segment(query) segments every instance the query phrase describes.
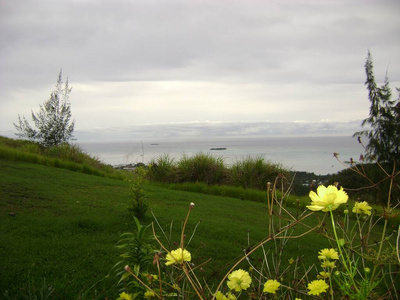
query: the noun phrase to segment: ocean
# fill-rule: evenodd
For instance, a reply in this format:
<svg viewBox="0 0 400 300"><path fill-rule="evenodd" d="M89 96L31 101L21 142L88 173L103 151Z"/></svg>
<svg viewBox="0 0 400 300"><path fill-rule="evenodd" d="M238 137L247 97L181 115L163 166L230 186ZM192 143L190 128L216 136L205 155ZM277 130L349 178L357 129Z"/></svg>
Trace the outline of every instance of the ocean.
<svg viewBox="0 0 400 300"><path fill-rule="evenodd" d="M289 170L312 172L318 175L333 174L345 168L333 155L334 151L339 154L340 161L348 161L352 158L357 161L361 153L364 153L363 149L356 139L348 136L336 136L330 137L278 137L256 138L237 138L201 139L138 141L78 142L79 146L89 154L110 165L117 165L133 163L148 163L154 158L167 154L171 158L178 160L184 155L192 156L197 153L208 153L214 156L222 157L227 166L248 157L262 157L267 161L280 164ZM211 148L227 148L223 150L211 150Z"/></svg>

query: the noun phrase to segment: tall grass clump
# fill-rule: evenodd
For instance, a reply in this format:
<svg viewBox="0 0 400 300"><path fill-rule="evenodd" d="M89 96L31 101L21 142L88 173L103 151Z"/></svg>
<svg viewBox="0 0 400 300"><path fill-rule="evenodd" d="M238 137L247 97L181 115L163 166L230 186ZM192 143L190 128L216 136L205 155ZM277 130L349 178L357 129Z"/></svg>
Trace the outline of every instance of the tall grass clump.
<svg viewBox="0 0 400 300"><path fill-rule="evenodd" d="M174 175L176 171L176 167L174 163L174 159L170 158L169 155L165 154L166 155L159 156L158 158L154 158L150 161L149 165L149 169L147 173L147 176L149 180L157 182L175 182Z"/></svg>
<svg viewBox="0 0 400 300"><path fill-rule="evenodd" d="M0 136L0 157L17 161L24 161L33 163L46 165L58 168L66 169L72 171L85 173L98 176L110 177L118 179L126 179L130 177L128 173L116 170L111 166L104 164L98 159L89 155L78 145L66 143L51 147L46 147L34 142L22 140L16 140L3 137Z"/></svg>
<svg viewBox="0 0 400 300"><path fill-rule="evenodd" d="M280 165L267 161L261 157L254 158L250 156L240 161L236 161L231 167L225 165L223 157L215 157L208 153L200 153L190 157L184 154L180 160L176 162L167 155L152 160L150 164L150 169L148 173L148 179L154 181L168 183L202 182L208 185L224 185L237 186L246 189L252 189L265 190L268 182L272 182L277 176L286 176L290 173Z"/></svg>
<svg viewBox="0 0 400 300"><path fill-rule="evenodd" d="M282 167L280 165L265 161L265 159L261 157L250 157L250 156L240 161L236 161L230 169L230 178L232 185L236 186L240 186L244 188L251 188L255 189L264 190L267 186L268 182L273 182L278 175L283 174L288 172Z"/></svg>
<svg viewBox="0 0 400 300"><path fill-rule="evenodd" d="M226 170L223 159L222 157L214 157L210 154L199 153L191 157L185 155L178 161L177 167L176 178L178 182L203 182L210 185L217 184L222 184L226 177Z"/></svg>

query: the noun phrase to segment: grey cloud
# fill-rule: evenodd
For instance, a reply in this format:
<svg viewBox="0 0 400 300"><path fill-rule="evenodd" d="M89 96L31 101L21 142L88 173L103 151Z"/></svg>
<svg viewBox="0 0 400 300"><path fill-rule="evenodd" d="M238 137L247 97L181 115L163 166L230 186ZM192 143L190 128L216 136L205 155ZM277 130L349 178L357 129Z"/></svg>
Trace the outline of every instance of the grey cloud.
<svg viewBox="0 0 400 300"><path fill-rule="evenodd" d="M354 5L327 5L317 2L283 4L277 1L259 2L236 1L231 5L209 2L205 6L195 2L169 1L134 1L61 2L55 5L50 1L24 2L11 11L11 15L1 31L11 42L9 49L1 49L10 55L6 67L18 65L31 75L41 72L34 65L40 64L44 70L53 72L61 67L67 68L81 80L139 80L145 78L151 80L174 80L208 78L228 78L248 75L251 81L281 81L291 79L314 80L321 79L317 67L334 71L334 66L339 67L349 62L342 54L351 51L359 51L353 55L364 55L368 46L359 43L360 38L368 34L373 40L377 37L387 40L387 33L370 27L383 25L376 22L372 25L360 12L358 16L337 16L340 9L370 13L367 6L358 1L359 8ZM14 52L14 48L25 48L23 52ZM398 24L391 27L398 29ZM16 41L15 36L21 37Z"/></svg>
<svg viewBox="0 0 400 300"><path fill-rule="evenodd" d="M340 108L340 117L346 121L361 117L358 109L354 117L354 103L363 103L353 85L359 85L362 90L365 77L363 67L368 48L372 51L376 69L376 80L383 80L388 64L390 82L400 82L400 61L399 50L400 42L398 14L400 2L395 0L317 1L283 1L239 0L227 1L138 0L58 1L56 5L53 0L17 1L0 1L0 37L4 42L0 46L0 99L1 111L10 111L12 104L27 110L33 107L30 97L33 90L44 90L53 85L60 68L70 79L71 85L89 86L92 91L84 93L84 99L71 99L83 105L78 110L91 112L91 120L104 119L105 109L113 105L120 107L129 99L134 106L143 101L133 88L128 94L123 90L111 89L104 99L92 90L103 89L102 83L142 81L177 81L183 88L147 88L144 97L164 99L167 92L172 109L167 117L164 112L132 118L132 122L169 123L173 120L181 121L204 120L263 120L262 113L255 117L242 110L227 113L213 108L218 99L237 101L259 106L263 113L269 102L279 101L283 109L265 120L304 120L337 119L334 108ZM218 88L206 97L191 97L184 82L226 83L231 88ZM278 129L265 126L236 127L231 124L229 128L223 126L213 127L214 132L221 133L225 130L232 133L256 132L266 134ZM232 86L256 84L258 89L250 88L248 94L240 94L240 99L234 98ZM202 101L210 109L197 113L192 105ZM291 84L296 85L296 95L281 92L291 88ZM197 128L193 125L190 129L193 134L205 132L203 127ZM304 109L306 102L315 104L316 110ZM332 86L332 89L308 90L316 86ZM187 101L173 102L174 97L182 97L187 95ZM297 129L307 133L310 129L297 124ZM317 127L323 132L331 133L328 127ZM283 135L291 125L279 128ZM321 95L319 91L330 91L333 95ZM202 94L201 89L193 89L191 93ZM113 122L123 118L113 116L109 118ZM324 108L329 111L326 116L320 113ZM131 119L127 112L122 111L126 119ZM93 109L85 103L95 103ZM344 111L346 104L353 108ZM114 126L105 121L105 127ZM128 88L128 84L120 87Z"/></svg>
<svg viewBox="0 0 400 300"><path fill-rule="evenodd" d="M80 141L105 140L122 140L171 139L176 140L186 138L209 138L207 139L230 137L249 137L298 136L351 136L356 132L361 130L361 121L354 121L350 122L253 122L198 122L167 124L115 127L105 128L89 131L77 131L76 135Z"/></svg>

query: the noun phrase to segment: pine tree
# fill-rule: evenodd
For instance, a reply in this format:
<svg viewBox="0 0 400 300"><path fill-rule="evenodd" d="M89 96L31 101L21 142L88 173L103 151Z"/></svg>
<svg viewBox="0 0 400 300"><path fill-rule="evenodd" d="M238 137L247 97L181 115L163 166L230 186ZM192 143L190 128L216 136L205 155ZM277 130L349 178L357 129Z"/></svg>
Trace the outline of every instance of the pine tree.
<svg viewBox="0 0 400 300"><path fill-rule="evenodd" d="M399 97L395 100L391 100L392 92L389 83L387 75L382 86L378 87L375 80L373 72L373 64L370 52L368 51L367 61L366 59L365 69L367 78L365 84L369 92L368 97L371 103L369 117L362 121L362 127L369 125L370 129L354 133L354 136L359 137L365 136L369 140L366 147L367 155L367 159L371 160L375 159L379 162L395 162L399 163L400 137L400 108Z"/></svg>
<svg viewBox="0 0 400 300"><path fill-rule="evenodd" d="M18 132L16 135L22 138L26 138L32 141L37 142L45 147L57 146L62 143L69 142L73 137L75 121L71 121L71 109L69 101L69 95L71 92L72 88L70 88L67 79L63 87L62 75L62 71L60 71L55 88L50 97L43 105L40 105L40 111L36 114L32 112L32 119L36 128L32 127L26 119L25 117L22 118L18 115L19 123L18 125L14 123L14 125Z"/></svg>

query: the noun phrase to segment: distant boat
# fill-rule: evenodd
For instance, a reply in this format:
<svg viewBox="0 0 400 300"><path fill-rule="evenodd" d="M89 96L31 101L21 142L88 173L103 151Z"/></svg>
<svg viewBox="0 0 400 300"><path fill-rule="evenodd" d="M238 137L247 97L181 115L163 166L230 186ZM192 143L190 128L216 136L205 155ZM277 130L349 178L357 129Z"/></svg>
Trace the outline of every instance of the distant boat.
<svg viewBox="0 0 400 300"><path fill-rule="evenodd" d="M152 145L160 145L157 143L151 143L153 144L149 144Z"/></svg>
<svg viewBox="0 0 400 300"><path fill-rule="evenodd" d="M228 148L222 147L218 147L214 148L210 148L210 150L225 150Z"/></svg>

